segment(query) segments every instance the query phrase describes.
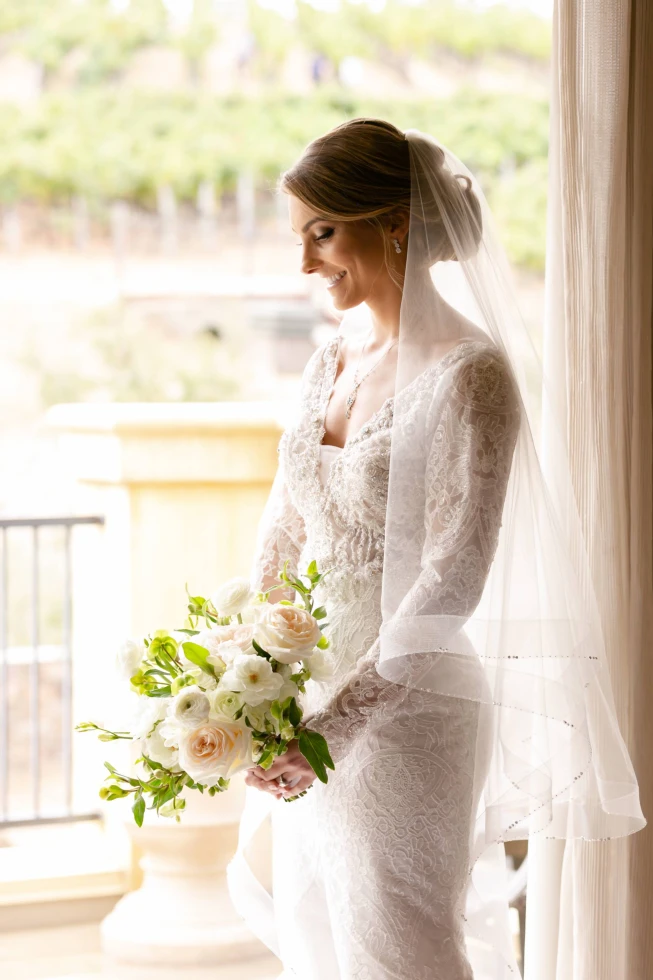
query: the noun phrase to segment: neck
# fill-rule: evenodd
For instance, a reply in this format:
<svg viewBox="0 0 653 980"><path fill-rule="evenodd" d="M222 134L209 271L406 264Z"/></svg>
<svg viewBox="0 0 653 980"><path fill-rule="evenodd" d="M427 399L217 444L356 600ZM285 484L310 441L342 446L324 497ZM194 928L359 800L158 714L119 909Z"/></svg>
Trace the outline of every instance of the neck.
<svg viewBox="0 0 653 980"><path fill-rule="evenodd" d="M372 330L369 347L373 349L386 346L399 338L400 324L400 313L402 301L402 293L393 281L388 276L386 281L381 288L368 297L365 302L371 313ZM426 291L425 295L436 296L442 302L442 298L436 289L427 269L418 288ZM415 288L414 282L410 288Z"/></svg>

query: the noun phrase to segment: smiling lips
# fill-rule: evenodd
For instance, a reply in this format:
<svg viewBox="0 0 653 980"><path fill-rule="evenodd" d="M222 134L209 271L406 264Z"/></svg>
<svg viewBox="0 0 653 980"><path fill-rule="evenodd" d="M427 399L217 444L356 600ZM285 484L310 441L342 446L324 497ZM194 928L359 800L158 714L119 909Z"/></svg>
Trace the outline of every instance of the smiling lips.
<svg viewBox="0 0 653 980"><path fill-rule="evenodd" d="M333 276L327 278L327 288L331 289L346 275L346 271L341 272Z"/></svg>

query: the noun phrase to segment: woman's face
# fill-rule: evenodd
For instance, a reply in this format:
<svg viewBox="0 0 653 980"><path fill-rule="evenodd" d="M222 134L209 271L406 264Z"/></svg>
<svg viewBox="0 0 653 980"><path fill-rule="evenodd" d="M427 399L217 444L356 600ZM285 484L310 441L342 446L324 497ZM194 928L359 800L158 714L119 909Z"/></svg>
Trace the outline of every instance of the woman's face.
<svg viewBox="0 0 653 980"><path fill-rule="evenodd" d="M364 302L369 302L393 285L385 264L382 238L375 227L363 220L349 221L333 221L321 218L294 196L289 194L289 211L291 228L300 240L297 244L302 248L301 271L307 274L316 273L324 279L335 307L340 310L350 309Z"/></svg>

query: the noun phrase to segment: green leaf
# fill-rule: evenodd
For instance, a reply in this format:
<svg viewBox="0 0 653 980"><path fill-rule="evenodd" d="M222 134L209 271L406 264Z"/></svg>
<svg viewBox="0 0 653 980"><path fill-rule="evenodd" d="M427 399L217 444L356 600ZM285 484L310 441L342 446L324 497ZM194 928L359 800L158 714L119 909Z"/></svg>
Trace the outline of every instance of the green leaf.
<svg viewBox="0 0 653 980"><path fill-rule="evenodd" d="M215 676L215 671L212 665L208 661L209 650L191 641L184 641L181 645L185 655L189 661L195 664L207 673Z"/></svg>
<svg viewBox="0 0 653 980"><path fill-rule="evenodd" d="M293 727L297 727L301 721L302 713L294 697L292 697L288 709L288 720Z"/></svg>
<svg viewBox="0 0 653 980"><path fill-rule="evenodd" d="M329 641L326 636L322 635L320 639L317 644L318 649L325 649L329 647Z"/></svg>
<svg viewBox="0 0 653 980"><path fill-rule="evenodd" d="M306 575L310 578L316 575L318 571L316 561L312 560L307 569Z"/></svg>
<svg viewBox="0 0 653 980"><path fill-rule="evenodd" d="M146 696L151 697L158 697L156 698L171 696L171 689L170 685L169 685L145 692Z"/></svg>
<svg viewBox="0 0 653 980"><path fill-rule="evenodd" d="M113 765L108 762L104 761L104 765L111 774L113 774L117 773L117 771Z"/></svg>
<svg viewBox="0 0 653 980"><path fill-rule="evenodd" d="M282 710L280 702L277 700L273 700L270 705L270 713L274 719L280 721L282 717Z"/></svg>
<svg viewBox="0 0 653 980"><path fill-rule="evenodd" d="M135 821L138 827L142 827L145 810L145 801L142 795L138 794L135 799L132 809Z"/></svg>
<svg viewBox="0 0 653 980"><path fill-rule="evenodd" d="M305 728L303 731L309 737L314 749L325 766L334 771L335 766L329 752L327 741L320 733Z"/></svg>
<svg viewBox="0 0 653 980"><path fill-rule="evenodd" d="M200 631L196 630L188 629L180 629L175 632L185 633L184 634L191 636L197 635Z"/></svg>
<svg viewBox="0 0 653 980"><path fill-rule="evenodd" d="M256 640L252 638L252 644L257 654L269 660L271 659L270 655L258 644Z"/></svg>
<svg viewBox="0 0 653 980"><path fill-rule="evenodd" d="M328 778L323 761L321 759L316 749L311 735L313 735L304 729L299 732L298 745L300 751L316 774L317 778L324 783L328 783Z"/></svg>
<svg viewBox="0 0 653 980"><path fill-rule="evenodd" d="M325 618L327 614L327 610L324 606L320 606L312 612L313 617L317 620Z"/></svg>

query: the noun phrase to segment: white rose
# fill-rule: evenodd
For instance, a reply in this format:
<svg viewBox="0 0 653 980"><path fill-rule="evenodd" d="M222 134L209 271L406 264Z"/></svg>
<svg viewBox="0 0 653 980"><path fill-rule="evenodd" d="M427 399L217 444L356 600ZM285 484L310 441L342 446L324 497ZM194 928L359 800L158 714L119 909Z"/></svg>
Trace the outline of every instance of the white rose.
<svg viewBox="0 0 653 980"><path fill-rule="evenodd" d="M128 680L135 674L141 663L145 653L143 645L131 639L127 639L121 644L116 653L115 663L116 669L119 674L123 679Z"/></svg>
<svg viewBox="0 0 653 980"><path fill-rule="evenodd" d="M328 656L324 650L316 649L306 660L306 665L310 671L312 679L320 682L329 680L333 675L333 666L332 659Z"/></svg>
<svg viewBox="0 0 653 980"><path fill-rule="evenodd" d="M255 598L241 610L241 617L244 625L256 624L260 619L263 612L267 605L266 601L262 602Z"/></svg>
<svg viewBox="0 0 653 980"><path fill-rule="evenodd" d="M238 693L218 688L210 697L211 704L210 719L233 720L235 715L244 703L242 696Z"/></svg>
<svg viewBox="0 0 653 980"><path fill-rule="evenodd" d="M276 698L284 682L283 677L279 674L274 672L268 660L255 654L239 654L223 676L221 682L223 688L242 693L244 702L250 705L255 706L266 700L272 700Z"/></svg>
<svg viewBox="0 0 653 980"><path fill-rule="evenodd" d="M155 698L144 696L138 696L133 713L130 728L130 732L134 738L145 738L156 723L164 719L173 698Z"/></svg>
<svg viewBox="0 0 653 980"><path fill-rule="evenodd" d="M243 653L248 653L255 652L251 641L255 638L256 627L256 623L244 623L235 625L232 641L240 647Z"/></svg>
<svg viewBox="0 0 653 980"><path fill-rule="evenodd" d="M206 785L215 785L220 777L228 779L236 773L252 766L251 739L248 729L243 724L223 722L211 722L185 733L180 742L179 751L179 762L183 770L194 780Z"/></svg>
<svg viewBox="0 0 653 980"><path fill-rule="evenodd" d="M197 727L208 719L210 704L209 698L196 684L182 689L174 698L168 712L168 717L176 724L186 728L192 729Z"/></svg>
<svg viewBox="0 0 653 980"><path fill-rule="evenodd" d="M279 701L283 702L288 697L294 697L298 699L300 694L299 689L294 682L287 680L284 683L277 696Z"/></svg>
<svg viewBox="0 0 653 980"><path fill-rule="evenodd" d="M156 730L166 747L178 748L182 739L187 733L188 729L173 718L168 716L158 725Z"/></svg>
<svg viewBox="0 0 653 980"><path fill-rule="evenodd" d="M221 616L232 616L237 614L249 605L254 596L249 580L242 577L236 577L231 579L218 588L211 598L212 603Z"/></svg>
<svg viewBox="0 0 653 980"><path fill-rule="evenodd" d="M201 675L198 680L198 684L204 691L213 691L218 685L218 679L214 676L203 671L199 671Z"/></svg>
<svg viewBox="0 0 653 980"><path fill-rule="evenodd" d="M173 768L178 762L178 752L176 748L166 746L165 742L159 730L159 725L150 736L144 740L143 754L154 761L159 763L167 768Z"/></svg>
<svg viewBox="0 0 653 980"><path fill-rule="evenodd" d="M307 656L315 647L322 635L317 621L307 610L292 606L273 604L268 606L256 628L255 637L260 646L275 659L284 664L295 663Z"/></svg>

